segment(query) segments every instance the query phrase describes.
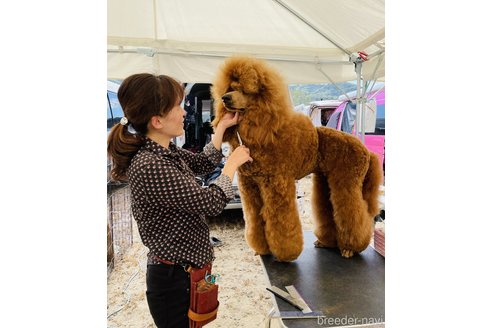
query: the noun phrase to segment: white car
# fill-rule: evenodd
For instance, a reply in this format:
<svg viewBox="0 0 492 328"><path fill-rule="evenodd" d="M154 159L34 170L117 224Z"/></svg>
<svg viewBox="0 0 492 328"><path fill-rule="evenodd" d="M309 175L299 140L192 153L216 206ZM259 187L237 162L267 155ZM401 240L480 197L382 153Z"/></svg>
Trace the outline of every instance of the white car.
<svg viewBox="0 0 492 328"><path fill-rule="evenodd" d="M237 178L237 174L236 173L232 182L232 186L234 193L234 199L233 199L226 205L225 210L234 209L242 209L242 205L241 201L240 194L238 186Z"/></svg>

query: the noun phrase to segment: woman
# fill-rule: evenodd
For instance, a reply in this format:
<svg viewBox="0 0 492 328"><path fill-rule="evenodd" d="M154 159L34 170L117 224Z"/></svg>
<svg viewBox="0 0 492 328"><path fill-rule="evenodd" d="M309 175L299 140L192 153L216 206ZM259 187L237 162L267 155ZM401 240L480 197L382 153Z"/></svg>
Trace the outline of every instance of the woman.
<svg viewBox="0 0 492 328"><path fill-rule="evenodd" d="M147 264L147 300L152 317L157 327L188 327L188 318L190 278L183 266L201 267L213 261L214 257L205 215L218 215L233 197L231 182L239 165L252 160L247 147L239 147L229 156L219 177L205 189L196 182L195 176L212 172L222 159L221 146L224 130L238 123L238 114L228 114L219 122L211 142L205 146L202 153L196 154L177 147L170 140L183 134L185 110L179 106L184 96L182 86L172 77L142 73L130 76L123 81L118 92L118 98L124 113L122 120L112 128L108 137L108 152L113 162L111 177L116 180L128 180L131 192L131 207L142 241L149 250Z"/></svg>

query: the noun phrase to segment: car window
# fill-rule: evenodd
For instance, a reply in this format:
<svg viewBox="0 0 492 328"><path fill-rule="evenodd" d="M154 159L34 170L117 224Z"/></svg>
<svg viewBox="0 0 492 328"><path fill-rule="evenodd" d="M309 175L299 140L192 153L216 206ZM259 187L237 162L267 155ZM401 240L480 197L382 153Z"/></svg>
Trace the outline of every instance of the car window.
<svg viewBox="0 0 492 328"><path fill-rule="evenodd" d="M338 124L339 118L341 114L341 112L338 112L331 115L329 120L326 126L327 127L336 129Z"/></svg>
<svg viewBox="0 0 492 328"><path fill-rule="evenodd" d="M117 95L115 92L107 91L107 131L109 131L113 125L118 124L121 119L124 115L123 114L122 108L118 100Z"/></svg>
<svg viewBox="0 0 492 328"><path fill-rule="evenodd" d="M384 135L385 133L385 105L384 103L382 104L378 104L377 107L376 125L376 129L375 134Z"/></svg>
<svg viewBox="0 0 492 328"><path fill-rule="evenodd" d="M344 111L343 112L341 127L341 130L348 133L351 133L353 129L355 120L356 118L356 103L354 102L348 102Z"/></svg>
<svg viewBox="0 0 492 328"><path fill-rule="evenodd" d="M112 112L109 101L107 103L107 128L109 129L112 125L112 121L113 115L112 117Z"/></svg>

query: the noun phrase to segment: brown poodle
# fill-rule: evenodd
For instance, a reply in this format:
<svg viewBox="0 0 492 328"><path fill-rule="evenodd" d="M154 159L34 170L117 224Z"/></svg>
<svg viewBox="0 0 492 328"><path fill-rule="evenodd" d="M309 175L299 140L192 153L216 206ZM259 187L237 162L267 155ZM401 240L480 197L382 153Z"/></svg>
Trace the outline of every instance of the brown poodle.
<svg viewBox="0 0 492 328"><path fill-rule="evenodd" d="M379 212L377 199L382 176L382 172L377 156L373 154L354 136L329 128L321 127L315 128L308 116L293 111L286 85L280 75L263 61L248 57L232 57L227 60L221 68L212 88L216 117L212 123L214 128L226 111L240 111L240 123L226 130L223 140L230 143L233 149L239 146L237 131L246 146L250 149L253 162L242 165L237 172L246 224L246 238L249 245L259 254L272 254L280 261L293 261L299 256L303 248L303 234L296 203L296 192L295 181L313 172L313 211L315 218L315 234L318 239L314 245L318 247L338 247L343 257L351 257L354 253L363 251L369 245L373 229L373 218Z"/></svg>

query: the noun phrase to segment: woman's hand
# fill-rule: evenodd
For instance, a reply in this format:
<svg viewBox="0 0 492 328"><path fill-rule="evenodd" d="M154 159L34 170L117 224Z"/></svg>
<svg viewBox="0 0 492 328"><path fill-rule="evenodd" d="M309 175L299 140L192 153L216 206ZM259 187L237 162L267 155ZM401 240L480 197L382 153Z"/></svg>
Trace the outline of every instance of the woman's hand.
<svg viewBox="0 0 492 328"><path fill-rule="evenodd" d="M236 170L238 167L247 162L254 162L250 154L250 149L243 145L236 148L228 158L224 166L222 173L230 177L232 181Z"/></svg>
<svg viewBox="0 0 492 328"><path fill-rule="evenodd" d="M236 165L236 168L247 162L252 162L253 160L250 156L250 149L243 145L236 148L229 157L227 161L228 162L230 161Z"/></svg>
<svg viewBox="0 0 492 328"><path fill-rule="evenodd" d="M218 124L217 123L217 128L223 129L224 131L228 128L237 124L239 120L239 113L237 112L234 113L230 112L226 112L220 120Z"/></svg>

